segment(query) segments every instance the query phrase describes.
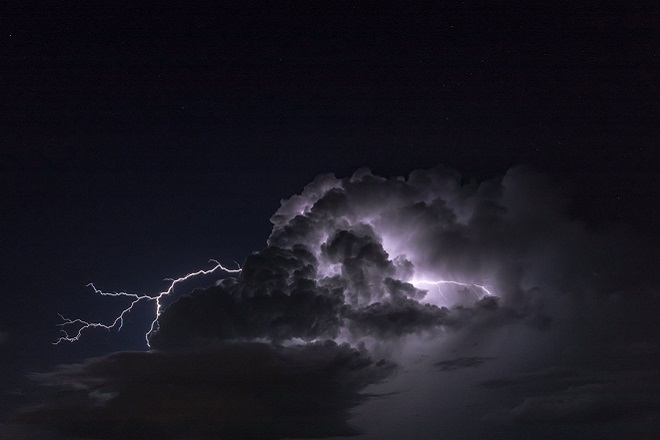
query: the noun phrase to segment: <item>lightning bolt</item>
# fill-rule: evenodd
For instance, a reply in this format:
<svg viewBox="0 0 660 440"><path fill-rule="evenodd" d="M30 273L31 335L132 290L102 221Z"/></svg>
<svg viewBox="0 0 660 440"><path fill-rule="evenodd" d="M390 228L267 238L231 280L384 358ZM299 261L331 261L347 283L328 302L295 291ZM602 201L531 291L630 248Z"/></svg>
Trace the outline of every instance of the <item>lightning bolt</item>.
<svg viewBox="0 0 660 440"><path fill-rule="evenodd" d="M493 295L485 286L473 283L467 283L455 281L447 280L430 280L422 279L420 280L414 279L409 282L415 286L420 285L435 285L438 291L446 300L447 298L444 294L440 288L441 285L453 285L466 287L476 295L477 299L481 300L484 296ZM479 294L479 290L484 293L481 295Z"/></svg>
<svg viewBox="0 0 660 440"><path fill-rule="evenodd" d="M158 320L163 310L161 299L166 296L172 293L176 285L195 277L202 275L207 275L220 270L227 273L237 273L241 272L241 268L235 269L226 268L217 261L212 259L208 261L216 265L209 269L202 269L188 274L179 278L167 278L163 281L169 281L170 283L167 289L154 296L142 294L123 292L105 292L98 289L91 283L87 285L93 289L96 294L103 296L132 298L130 305L124 309L110 324L106 324L99 322L92 322L77 318L75 319L69 319L58 313L62 321L58 325L63 336L59 337L53 344L56 345L62 342L74 342L79 340L85 331L94 328L103 328L109 330L116 328L121 331L124 321L124 317L131 312L134 306L140 302L149 301L155 302L155 316L152 322L149 330L145 335L147 345L150 349L149 339L150 335L158 328ZM68 332L70 327L78 327L77 332Z"/></svg>

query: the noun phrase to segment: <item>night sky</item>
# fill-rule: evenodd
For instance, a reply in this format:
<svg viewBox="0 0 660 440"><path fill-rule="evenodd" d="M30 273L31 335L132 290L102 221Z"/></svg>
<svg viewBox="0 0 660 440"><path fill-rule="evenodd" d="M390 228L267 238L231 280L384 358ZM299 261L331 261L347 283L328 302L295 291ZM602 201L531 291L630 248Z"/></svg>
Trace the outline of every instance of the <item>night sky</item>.
<svg viewBox="0 0 660 440"><path fill-rule="evenodd" d="M0 436L18 440L286 438L355 438L652 439L660 434L660 233L660 144L660 8L652 2L577 2L572 6L480 2L388 3L341 2L235 2L198 8L150 3L128 7L92 2L61 2L42 8L7 2L0 40ZM125 318L122 330L88 329L77 342L59 342L61 317L111 323L131 299L97 296L88 283L103 291L156 295L170 286L165 280L215 266L211 259L241 274L218 271L181 284L163 300L163 311L146 345L156 303L142 300Z"/></svg>

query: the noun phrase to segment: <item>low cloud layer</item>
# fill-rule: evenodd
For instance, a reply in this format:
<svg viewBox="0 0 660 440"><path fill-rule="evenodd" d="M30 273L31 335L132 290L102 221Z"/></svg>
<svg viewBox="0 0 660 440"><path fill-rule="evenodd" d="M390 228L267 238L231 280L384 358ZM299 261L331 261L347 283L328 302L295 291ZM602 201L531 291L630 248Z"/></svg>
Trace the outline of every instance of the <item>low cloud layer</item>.
<svg viewBox="0 0 660 440"><path fill-rule="evenodd" d="M478 367L491 360L493 358L473 356L475 357L468 357L446 360L437 362L433 365L440 371L451 371L466 368L473 368Z"/></svg>
<svg viewBox="0 0 660 440"><path fill-rule="evenodd" d="M350 409L364 403L365 415L374 404L365 392L383 381L396 384L393 395L381 400L405 408L422 384L435 391L417 399L455 421L472 418L454 432L439 425L440 416L408 428L415 438L436 438L442 433L469 438L492 426L508 438L535 437L535 427L550 423L566 424L565 438L587 438L581 429L571 431L571 426L643 416L638 433L642 436L658 425L660 391L648 386L657 375L659 282L652 265L659 262L651 242L622 228L608 226L593 230L568 214L568 195L547 177L524 167L515 167L501 177L480 183L464 182L457 172L442 168L413 171L408 177L382 178L364 169L343 180L327 174L316 178L299 194L286 199L272 218L273 229L265 248L247 257L240 274L180 298L162 313L148 353L117 353L36 376L37 381L57 393L47 393L39 405L22 411L16 421L82 436L196 438L272 438L352 435L357 432L349 423ZM460 390L450 377L461 377L466 390ZM395 438L397 431L393 429L374 436ZM622 424L603 431L618 435Z"/></svg>
<svg viewBox="0 0 660 440"><path fill-rule="evenodd" d="M47 399L16 417L19 423L50 426L65 434L96 438L259 438L312 437L355 434L359 431L347 423L348 411L369 397L361 392L366 386L382 380L392 372L392 365L386 361L374 362L364 351L328 341L293 347L279 347L262 343L236 343L219 345L210 350L186 352L122 352L76 364L63 366L55 372L35 375L35 380L54 391L47 394Z"/></svg>

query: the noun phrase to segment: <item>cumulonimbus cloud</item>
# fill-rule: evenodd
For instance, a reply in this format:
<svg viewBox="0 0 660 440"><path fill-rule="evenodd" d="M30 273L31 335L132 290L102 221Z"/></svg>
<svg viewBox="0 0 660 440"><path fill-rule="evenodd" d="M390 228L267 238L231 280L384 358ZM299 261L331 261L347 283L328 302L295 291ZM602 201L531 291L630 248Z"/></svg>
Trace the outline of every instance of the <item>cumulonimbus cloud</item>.
<svg viewBox="0 0 660 440"><path fill-rule="evenodd" d="M363 168L348 178L320 175L299 194L283 201L271 220L274 226L265 248L247 257L240 274L180 298L159 316L158 331L151 335L151 353L117 353L36 376L37 382L59 391L35 407L23 411L16 420L81 435L129 435L133 438L159 436L212 438L218 435L241 438L315 437L356 433L348 422L350 409L368 399L363 390L393 375L394 360L405 363L412 357L397 356L396 350L421 338L441 339L452 334L454 350L463 339L473 348L511 324L528 335L553 331L553 340L537 353L554 353L565 345L582 346L607 332L602 322L619 322L612 299L623 286L645 289L637 252L645 246L613 232L588 231L583 223L566 215L567 199L548 178L525 167L515 167L503 176L482 183L464 182L456 171L440 168L413 171L408 177L383 178ZM493 359L506 364L506 358L473 349L455 356L435 352L434 371L482 370ZM538 395L504 411L510 423L551 418L557 396ZM613 346L644 336L638 321L625 333L611 337ZM658 301L641 293L623 308L635 313ZM590 331L580 330L587 318L595 320ZM491 378L482 389L503 383Z"/></svg>
<svg viewBox="0 0 660 440"><path fill-rule="evenodd" d="M172 305L159 319L159 330L150 341L154 348L169 348L204 341L262 338L279 342L294 339L308 341L327 338L357 341L368 335L379 340L434 330L458 328L483 319L503 323L515 318L551 322L538 305L529 303L520 290L525 288L513 276L509 260L524 257L528 244L517 233L521 225L515 224L528 214L524 211L509 219L507 180L488 182L478 187L463 187L458 173L441 169L414 171L407 179L379 177L361 169L350 178L338 179L330 175L320 176L301 193L286 200L272 218L274 226L266 248L249 256L238 278L225 280L213 288L196 292ZM415 282L421 279L455 281L461 285L428 285ZM506 304L496 299L516 296L517 301ZM478 287L488 283L492 288Z"/></svg>

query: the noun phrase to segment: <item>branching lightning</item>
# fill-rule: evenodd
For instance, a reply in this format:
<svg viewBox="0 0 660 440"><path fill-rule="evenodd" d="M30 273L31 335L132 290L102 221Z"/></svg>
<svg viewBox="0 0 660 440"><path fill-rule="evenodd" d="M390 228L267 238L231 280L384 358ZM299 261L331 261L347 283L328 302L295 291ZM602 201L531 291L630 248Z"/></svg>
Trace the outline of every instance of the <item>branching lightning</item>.
<svg viewBox="0 0 660 440"><path fill-rule="evenodd" d="M59 337L53 344L56 345L64 341L69 342L74 342L79 340L84 331L93 328L102 328L109 330L116 328L121 331L124 321L124 317L131 312L134 306L139 303L145 301L152 301L156 303L155 312L155 316L152 322L149 330L145 335L146 342L149 347L149 337L158 327L158 319L162 313L163 307L161 301L162 298L172 293L176 285L195 277L202 275L207 275L219 270L229 273L239 273L242 268L234 269L226 268L217 261L212 259L208 261L216 265L210 269L204 269L193 272L179 278L167 278L163 281L169 281L170 283L167 289L154 296L142 294L123 292L105 292L98 289L91 283L87 286L92 288L96 294L103 296L120 297L132 298L130 305L121 311L121 312L110 324L106 324L99 322L92 322L81 319L69 319L60 314L59 315L62 320L58 325L63 336ZM77 332L69 332L68 328L79 326Z"/></svg>
<svg viewBox="0 0 660 440"><path fill-rule="evenodd" d="M170 281L167 289L155 295L142 294L126 292L106 292L99 289L92 283L87 284L97 294L102 296L130 298L130 304L121 311L112 322L108 323L89 321L78 318L71 319L59 314L61 321L58 325L62 334L53 344L57 345L64 341L69 342L77 342L88 329L101 328L108 330L116 329L120 332L124 323L124 317L132 311L135 305L141 302L155 302L155 313L149 329L145 334L145 340L150 349L149 337L158 329L158 320L163 310L163 304L161 300L172 293L177 285L198 276L211 274L217 271L222 271L228 273L238 273L242 270L239 266L236 270L225 267L215 260L209 260L215 265L211 268L195 271L178 278L167 278L163 281ZM417 287L426 286L435 286L439 294L446 300L448 299L440 287L444 285L460 286L470 291L479 299L492 294L486 286L478 284L447 280L414 279L409 282Z"/></svg>

